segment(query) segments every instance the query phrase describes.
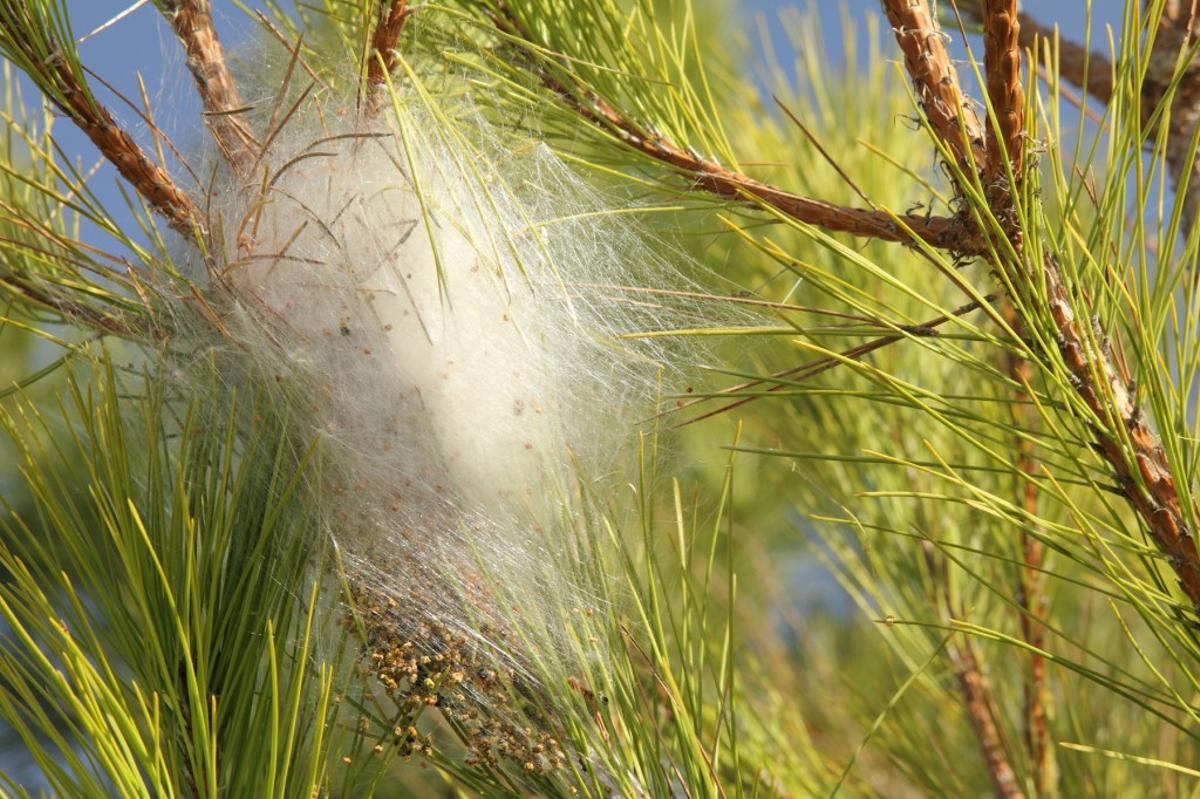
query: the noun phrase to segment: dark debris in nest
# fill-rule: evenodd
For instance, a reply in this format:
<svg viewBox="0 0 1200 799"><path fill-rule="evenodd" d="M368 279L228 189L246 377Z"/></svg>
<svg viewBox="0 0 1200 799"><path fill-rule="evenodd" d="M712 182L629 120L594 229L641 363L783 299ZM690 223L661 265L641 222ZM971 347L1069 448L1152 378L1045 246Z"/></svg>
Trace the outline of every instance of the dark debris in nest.
<svg viewBox="0 0 1200 799"><path fill-rule="evenodd" d="M492 767L514 766L528 773L548 775L563 768L567 758L558 737L537 709L536 697L517 665L497 654L496 644L503 645L506 634L495 629L483 629L481 637L468 636L421 608L429 606L416 597L405 603L363 580L350 588L357 615L347 615L346 624L364 638L360 668L397 710L391 736L400 756L433 756L433 736L420 734L414 722L424 710L434 710L454 729L466 747L465 765Z"/></svg>

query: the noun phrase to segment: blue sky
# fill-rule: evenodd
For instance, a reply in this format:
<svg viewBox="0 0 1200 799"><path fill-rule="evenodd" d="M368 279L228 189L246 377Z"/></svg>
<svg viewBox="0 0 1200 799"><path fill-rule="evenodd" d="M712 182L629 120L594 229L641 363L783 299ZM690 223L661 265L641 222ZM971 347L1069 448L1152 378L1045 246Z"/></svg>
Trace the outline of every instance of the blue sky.
<svg viewBox="0 0 1200 799"><path fill-rule="evenodd" d="M186 151L195 151L198 138L207 135L200 123L199 103L179 45L162 17L148 1L105 29L90 34L132 6L136 0L67 0L76 38L87 38L79 45L82 61L125 97L140 105L139 75L144 81L157 126ZM879 0L742 0L733 19L755 44L765 29L781 62L791 62L790 47L776 18L784 7L819 8L829 56L840 61L843 37L841 22L847 16L860 23L870 14L879 14ZM63 152L79 161L82 173L99 167L90 180L91 189L126 230L132 225L132 215L125 205L114 168L101 160L89 141L66 120L60 120L54 129ZM1042 22L1058 22L1065 37L1082 41L1086 14L1086 0L1067 0L1055 3L1025 3ZM211 0L220 35L230 49L236 49L257 26L229 0ZM1107 50L1105 26L1120 27L1122 0L1093 0L1093 49ZM144 142L149 141L146 126L124 102L97 87L98 93L122 123ZM107 237L84 228L81 236L93 245L110 251L120 249ZM951 57L966 59L966 51L959 36L953 36ZM982 44L977 39L970 44L977 57L982 57ZM747 64L748 75L761 75L755 64ZM867 36L867 25L857 24L859 36ZM967 90L977 96L977 90L968 83ZM261 0L245 0L252 7Z"/></svg>
<svg viewBox="0 0 1200 799"><path fill-rule="evenodd" d="M175 140L185 143L202 132L197 125L199 105L178 44L156 10L147 2L108 28L87 39L79 46L84 62L134 103L140 96L138 75L145 83L158 126ZM737 22L755 42L763 25L770 32L774 49L785 63L789 58L789 47L778 24L771 24L779 9L786 6L819 7L829 53L834 58L840 57L843 13L860 20L879 11L879 0L801 0L794 2L775 0L743 0L737 15ZM86 35L130 7L134 0L67 0L77 38ZM1064 36L1082 40L1086 10L1085 0L1023 4L1046 21L1059 22ZM253 24L228 0L213 0L218 29L228 46L236 48ZM111 165L103 164L92 180L92 188L121 221L127 219ZM1093 35L1099 50L1105 41L1104 25L1120 26L1122 0L1095 0L1093 4ZM65 121L56 128L66 153L81 156L85 171L97 163L97 154L88 141ZM106 100L125 125L144 134L145 128L133 111L111 96ZM965 59L965 50L956 36L951 54ZM982 55L981 43L972 42L976 55ZM859 34L865 36L865 26L858 25ZM1053 7L1052 16L1043 9Z"/></svg>
<svg viewBox="0 0 1200 799"><path fill-rule="evenodd" d="M144 80L159 127L181 142L201 133L197 126L198 104L178 46L160 16L148 2L108 28L87 39L79 46L84 62L135 103L140 95L137 76ZM783 60L788 60L788 45L778 25L772 25L773 16L785 5L816 6L820 9L830 55L838 58L842 36L840 28L843 13L859 19L878 11L878 0L846 0L839 2L784 3L777 0L744 0L737 20L755 42L760 18L771 33L774 48ZM84 36L128 8L134 0L68 0L77 38ZM1053 6L1053 21L1060 23L1064 36L1081 40L1086 16L1084 0L1076 2L1025 3L1046 21L1052 20L1043 8ZM225 43L235 48L251 26L244 14L225 0L213 0L218 26ZM1098 0L1092 3L1094 36L1099 50L1104 42L1103 25L1120 25L1121 0ZM96 162L96 154L84 137L64 122L57 129L65 152L82 155L85 170ZM113 169L105 164L93 179L93 189L117 211L122 205L115 187ZM145 129L134 113L111 97L107 101L120 118L132 129ZM960 58L966 57L961 41L954 41L953 54ZM971 43L978 56L983 51L979 42ZM858 28L865 36L865 25Z"/></svg>

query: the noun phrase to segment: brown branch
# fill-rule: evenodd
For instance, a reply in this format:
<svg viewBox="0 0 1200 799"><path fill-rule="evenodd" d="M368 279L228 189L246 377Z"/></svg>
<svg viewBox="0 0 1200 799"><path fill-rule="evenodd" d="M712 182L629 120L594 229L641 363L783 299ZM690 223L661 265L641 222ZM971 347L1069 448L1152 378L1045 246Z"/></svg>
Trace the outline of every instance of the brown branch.
<svg viewBox="0 0 1200 799"><path fill-rule="evenodd" d="M1162 101L1178 70L1183 70L1173 99L1166 148L1166 157L1173 184L1177 189L1184 185L1183 230L1186 236L1193 228L1200 213L1200 160L1194 163L1190 174L1186 174L1192 135L1200 121L1200 58L1181 63L1180 55L1195 46L1200 34L1200 24L1190 4L1169 3L1160 21L1151 50L1141 91L1141 116L1146 122ZM1104 103L1111 101L1114 86L1111 61L1070 40L1059 40L1059 76L1085 91L1088 96ZM1055 41L1056 31L1038 22L1023 12L1016 17L1019 28L1018 41L1022 48L1034 48L1039 40ZM960 10L978 20L982 15L984 2L967 0L960 3Z"/></svg>
<svg viewBox="0 0 1200 799"><path fill-rule="evenodd" d="M1170 0L1166 3L1154 37L1142 90L1142 118L1147 120L1164 98L1172 83L1178 79L1171 105L1165 152L1174 187L1184 195L1183 228L1185 235L1190 233L1200 212L1200 164L1193 164L1190 174L1185 174L1191 151L1191 138L1200 120L1200 60L1187 55L1200 37L1200 25L1195 0Z"/></svg>
<svg viewBox="0 0 1200 799"><path fill-rule="evenodd" d="M909 214L899 216L900 224L887 212L843 206L797 195L758 181L681 147L665 137L645 133L596 95L589 95L590 107L564 89L559 93L567 103L595 123L612 131L627 145L654 159L679 169L692 180L688 188L701 190L730 199L756 199L787 216L835 232L842 232L889 241L909 241L915 236L937 247L958 250L972 246L958 220L947 217L931 217Z"/></svg>
<svg viewBox="0 0 1200 799"><path fill-rule="evenodd" d="M986 184L990 186L999 181L1008 182L1003 159L1008 158L1014 178L1020 182L1023 162L1023 127L1024 99L1020 70L1021 49L1018 42L1020 25L1017 19L1017 0L983 0L986 85L994 123L987 126L987 151Z"/></svg>
<svg viewBox="0 0 1200 799"><path fill-rule="evenodd" d="M1020 190L1023 162L1023 95L1017 0L983 0L982 11L984 34L986 86L992 115L987 130L988 161L985 171L985 191L991 209L998 216L1016 252L1022 251L1022 234L1016 219L1013 192ZM1030 759L1036 791L1039 796L1048 794L1053 780L1046 708L1048 700L1045 661L1041 653L1045 642L1044 626L1045 600L1042 588L1043 546L1034 529L1020 529L1021 568L1019 572L1017 599L1021 608L1020 625L1023 638L1033 651L1024 680L1023 698L1024 740ZM1033 377L1030 363L1011 351L1005 357L1008 374L1019 388L1012 408L1014 428L1035 431L1041 422L1025 388ZM1036 447L1027 436L1015 436L1016 466L1022 477L1019 502L1031 520L1037 518L1038 504ZM1011 301L1006 298L1003 311L1007 324L1022 337L1026 328ZM1009 169L1014 182L1010 187Z"/></svg>
<svg viewBox="0 0 1200 799"><path fill-rule="evenodd" d="M172 27L185 49L188 67L192 74L203 106L208 126L223 157L237 172L245 173L257 141L237 115L243 107L236 84L231 73L221 44L214 28L209 0L163 0L163 7Z"/></svg>
<svg viewBox="0 0 1200 799"><path fill-rule="evenodd" d="M1148 121L1181 67L1183 72L1172 103L1170 123L1166 145L1166 158L1175 188L1184 187L1183 227L1185 235L1192 229L1200 212L1200 161L1193 165L1191 174L1185 175L1193 132L1200 121L1200 58L1181 63L1180 56L1195 45L1200 34L1200 27L1191 3L1168 3L1156 32L1141 91L1142 121ZM1111 100L1113 89L1112 65L1107 58L1069 40L1059 40L1059 76L1087 92L1088 96L1105 103ZM1019 28L1018 41L1022 48L1034 48L1038 40L1055 41L1055 31L1031 18L1028 14L1021 13L1016 16ZM960 6L964 12L978 19L982 12L980 2L963 2Z"/></svg>
<svg viewBox="0 0 1200 799"><path fill-rule="evenodd" d="M406 0L384 0L380 9L380 17L377 23L372 37L371 48L367 56L366 91L367 112L370 116L378 111L381 92L394 68L397 59L396 46L405 24L412 11Z"/></svg>
<svg viewBox="0 0 1200 799"><path fill-rule="evenodd" d="M984 134L977 115L965 102L959 86L956 72L946 50L942 36L926 0L883 0L884 8L902 52L920 104L935 134L948 145L964 175L969 177L985 164Z"/></svg>
<svg viewBox="0 0 1200 799"><path fill-rule="evenodd" d="M1023 703L1025 745L1030 757L1034 781L1039 796L1051 792L1054 771L1047 713L1049 698L1046 680L1046 662L1044 657L1046 600L1041 565L1044 559L1043 545L1039 539L1028 531L1023 531L1021 537L1023 567L1018 598L1022 611L1020 622L1022 638L1031 648L1030 662L1025 681ZM1032 517L1037 511L1037 487L1028 477L1023 505L1027 513ZM1037 464L1032 455L1021 454L1018 466L1027 476Z"/></svg>
<svg viewBox="0 0 1200 799"><path fill-rule="evenodd" d="M1200 161L1193 163L1188 173L1188 162L1192 155L1191 139L1200 121L1200 59L1182 60L1200 37L1200 23L1190 2L1169 4L1160 21L1152 46L1146 74L1141 90L1141 114L1144 121L1150 118L1178 77L1171 103L1165 154L1174 187L1183 194L1183 234L1189 235L1196 223L1200 208Z"/></svg>
<svg viewBox="0 0 1200 799"><path fill-rule="evenodd" d="M1190 152L1190 139L1200 119L1200 60L1195 59L1182 64L1183 74L1172 103L1170 125L1166 146L1166 157L1173 185L1177 188L1188 182L1184 191L1183 228L1186 235L1194 225L1200 210L1200 163L1195 164L1190 175L1184 175ZM1195 45L1200 28L1192 11L1178 3L1169 3L1162 17L1154 39L1141 92L1142 121L1147 121L1161 102L1179 67L1181 54ZM1105 103L1111 100L1113 89L1112 65L1107 58L1089 51L1087 47L1065 40L1059 40L1059 75L1086 92L1090 97ZM1020 28L1019 41L1021 47L1033 48L1038 39L1053 41L1056 32L1022 13L1017 17ZM978 3L964 4L963 11L977 15Z"/></svg>
<svg viewBox="0 0 1200 799"><path fill-rule="evenodd" d="M1031 654L1024 681L1023 698L1024 740L1030 759L1035 787L1039 796L1051 794L1054 772L1047 713L1049 695L1046 685L1046 664L1043 654L1045 639L1044 621L1046 610L1043 573L1044 549L1037 530L1022 527L1019 540L1021 563L1018 578L1017 602L1021 609L1020 624L1022 639L1030 646ZM1030 520L1038 518L1038 488L1035 479L1039 471L1036 448L1027 435L1014 436L1015 462L1021 476L1018 501ZM1032 380L1031 364L1024 358L1010 352L1005 356L1008 374L1020 388L1015 393L1016 402L1012 407L1013 424L1018 429L1031 432L1041 425L1026 388ZM1025 328L1011 301L1006 300L1003 310L1007 323L1015 332Z"/></svg>
<svg viewBox="0 0 1200 799"><path fill-rule="evenodd" d="M1043 654L1045 639L1044 622L1046 610L1043 573L1044 549L1036 529L1022 528L1020 532L1021 566L1018 577L1017 602L1021 609L1020 624L1022 638L1031 648L1030 662L1025 676L1023 694L1024 740L1030 759L1038 796L1050 794L1054 777L1047 712L1049 694L1046 685L1046 664ZM1038 519L1038 490L1035 478L1039 471L1036 448L1027 435L1015 436L1016 466L1021 476L1018 501L1029 519ZM1021 387L1015 393L1016 402L1012 407L1013 424L1018 429L1029 432L1040 427L1040 421L1026 389L1032 378L1031 365L1027 360L1010 352L1006 357L1008 375ZM1025 328L1011 302L1006 300L1003 311L1007 322L1016 332Z"/></svg>
<svg viewBox="0 0 1200 799"><path fill-rule="evenodd" d="M1120 434L1096 427L1097 449L1113 469L1124 494L1146 525L1158 550L1165 555L1169 566L1176 574L1180 589L1200 615L1200 559L1161 440L1134 399L1105 348L1091 348L1081 333L1060 272L1052 259L1047 259L1044 272L1050 310L1058 333L1059 348L1079 395L1099 421L1111 419L1121 427Z"/></svg>
<svg viewBox="0 0 1200 799"><path fill-rule="evenodd" d="M683 172L690 180L688 190L701 190L727 199L757 201L788 217L832 231L896 242L911 242L915 237L939 248L959 253L978 253L982 246L978 237L957 218L913 214L893 215L885 211L844 206L798 195L756 180L678 144L664 136L648 132L592 91L574 91L556 77L542 64L533 64L533 68L544 84L568 107L593 124L611 133L632 149ZM532 41L512 16L492 18L501 31Z"/></svg>
<svg viewBox="0 0 1200 799"><path fill-rule="evenodd" d="M163 217L171 227L185 237L192 237L195 226L200 225L202 217L191 198L177 186L166 171L154 163L128 133L118 125L105 107L89 96L77 77L63 60L57 61L57 77L62 89L63 101L62 109L152 208Z"/></svg>
<svg viewBox="0 0 1200 799"><path fill-rule="evenodd" d="M996 709L991 688L982 670L973 644L968 638L960 645L955 647L952 656L954 672L964 698L965 706L989 772L995 794L1000 799L1023 799L1024 795L1009 760L996 720Z"/></svg>
<svg viewBox="0 0 1200 799"><path fill-rule="evenodd" d="M1056 30L1040 23L1023 11L1016 15L1019 48L1033 50L1041 43L1058 41L1058 75L1085 92L1090 97L1106 104L1111 98L1113 90L1112 65L1106 57L1092 52L1086 47L1070 40L1058 38ZM981 22L984 0L959 0L958 7L961 13Z"/></svg>
<svg viewBox="0 0 1200 799"><path fill-rule="evenodd" d="M950 648L952 669L959 687L967 717L980 749L995 794L998 799L1025 799L1010 761L1007 743L998 722L999 717L993 691L987 679L971 637L966 636ZM931 604L943 611L950 620L961 619L964 615L954 602L947 559L939 555L932 542L927 539L921 543L921 552L929 578L926 584Z"/></svg>
<svg viewBox="0 0 1200 799"><path fill-rule="evenodd" d="M963 251L977 246L975 238L966 235L962 224L955 218L906 214L895 217L884 211L843 206L794 194L756 180L682 148L665 137L643 134L630 126L596 97L596 109L626 144L655 159L681 170L690 178L689 189L700 189L727 199L756 200L791 218L832 231L896 242L909 242L914 236L940 248Z"/></svg>

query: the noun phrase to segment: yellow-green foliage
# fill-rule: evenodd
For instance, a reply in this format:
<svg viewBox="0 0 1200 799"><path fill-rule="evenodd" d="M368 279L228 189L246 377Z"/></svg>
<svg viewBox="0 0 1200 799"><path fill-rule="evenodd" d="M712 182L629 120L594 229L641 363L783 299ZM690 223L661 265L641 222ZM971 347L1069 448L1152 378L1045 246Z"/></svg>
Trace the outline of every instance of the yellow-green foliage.
<svg viewBox="0 0 1200 799"><path fill-rule="evenodd" d="M1094 441L1122 437L1121 420L1089 406L1062 346L1040 263L1056 264L1091 356L1122 358L1130 378L1100 387L1102 403L1128 391L1154 422L1189 518L1197 463L1197 239L1165 185L1165 118L1137 108L1139 2L1130 2L1115 66L1118 89L1096 133L1061 101L1051 48L1026 67L1029 178L1013 209L1023 242L962 259L930 247L829 234L748 193L723 192L711 175L733 173L801 196L893 214L954 215L1002 231L980 185L956 193L884 23L843 21L840 47L823 45L815 11L786 10L761 24L782 26L796 60L778 64L765 31L731 31L732 6L629 0L490 0L413 4L380 105L391 127L373 128L361 84L380 1L268 3L233 71L266 102L235 111L273 147L254 160L268 171L245 185L210 152L209 215L192 240L159 231L152 208L133 200L145 230L123 230L55 150L42 116L7 103L8 141L0 151L0 348L36 332L60 349L31 375L0 365L2 412L30 509L6 491L0 529L0 710L62 796L422 796L978 796L994 789L963 694L963 653L975 654L996 703L995 724L1023 795L1124 796L1195 794L1200 643L1185 596ZM524 471L501 475L535 494L529 516L439 497L455 480L403 472L438 462L381 452L422 439L347 389L394 387L343 362L355 323L332 327L324 361L255 314L255 288L223 273L241 255L268 260L219 214L271 204L283 239L294 216L316 220L299 241L307 258L347 230L315 206L384 174L393 162L429 243L422 303L449 316L455 297L440 259L493 247L485 274L530 280L543 325L565 366L550 382L562 403L585 417L538 488ZM52 101L64 102L62 73L18 55L21 35L81 76L65 2L0 0L0 46ZM488 357L471 362L448 432L484 450L507 442L479 406L513 388L513 375L490 375ZM1026 681L1034 654L1046 660L1050 768L1039 775L1024 738ZM1034 653L1022 633L1022 541L1044 546L1045 650ZM834 575L854 605L849 614L801 605L793 566L816 563ZM385 473L436 487L429 513L387 506ZM325 172L321 187L279 179L302 161L337 155L336 166L372 163L371 176ZM358 137L390 137L402 157L357 159ZM433 184L471 198L479 223L437 204ZM319 338L326 305L310 304L289 329ZM576 352L642 371L615 390L604 371ZM512 309L526 288L510 288L499 306L469 294L476 317ZM342 412L368 415L355 439L328 422ZM412 324L381 340L402 355ZM465 346L496 346L484 322ZM332 306L328 285L296 294ZM975 64L965 64L963 86L978 97ZM362 265L372 248L337 245ZM106 239L80 241L80 217ZM117 368L116 346L141 366ZM438 249L452 228L463 246Z"/></svg>

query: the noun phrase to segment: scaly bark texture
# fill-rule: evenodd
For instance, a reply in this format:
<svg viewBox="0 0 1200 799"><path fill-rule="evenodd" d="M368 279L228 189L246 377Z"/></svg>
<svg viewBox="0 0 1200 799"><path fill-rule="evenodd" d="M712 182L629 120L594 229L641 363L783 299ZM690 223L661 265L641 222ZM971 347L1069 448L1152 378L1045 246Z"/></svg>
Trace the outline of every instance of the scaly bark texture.
<svg viewBox="0 0 1200 799"><path fill-rule="evenodd" d="M985 184L989 188L997 181L1009 181L1004 164L1006 158L1015 177L1019 182L1023 167L1023 131L1024 98L1021 77L1019 35L1020 25L1017 19L1017 0L984 0L984 29L986 86L995 122L987 126ZM1001 196L996 201L1005 202Z"/></svg>
<svg viewBox="0 0 1200 799"><path fill-rule="evenodd" d="M942 36L926 0L884 0L884 8L901 50L920 105L936 135L948 145L964 175L970 176L986 163L985 139L983 129L974 110L964 102L954 67L946 50Z"/></svg>
<svg viewBox="0 0 1200 799"><path fill-rule="evenodd" d="M1126 497L1147 525L1155 544L1177 576L1180 589L1200 615L1200 559L1161 440L1140 408L1136 404L1105 347L1091 347L1082 334L1060 272L1053 260L1047 260L1044 271L1051 313L1059 335L1059 347L1080 396L1099 419L1114 419L1116 430L1096 428L1097 448L1112 467Z"/></svg>
<svg viewBox="0 0 1200 799"><path fill-rule="evenodd" d="M64 64L59 70L59 78L63 87L66 104L63 110L106 158L146 201L174 229L186 237L192 237L194 226L200 224L201 216L191 198L177 186L165 170L153 162L145 152L124 129L119 126L105 107L89 97L72 72Z"/></svg>
<svg viewBox="0 0 1200 799"><path fill-rule="evenodd" d="M230 71L222 46L214 28L209 0L163 0L163 7L175 33L184 46L188 67L193 76L204 110L207 123L222 155L236 171L245 172L249 167L257 145L254 137L237 115L243 107L236 84Z"/></svg>
<svg viewBox="0 0 1200 799"><path fill-rule="evenodd" d="M1140 408L1135 405L1105 346L1091 348L1078 329L1072 303L1056 264L1048 259L1044 265L1052 315L1059 334L1059 348L1078 388L1078 392L1098 419L1112 419L1116 429L1096 430L1097 446L1112 467L1126 497L1147 525L1157 548L1163 553L1177 577L1180 589L1200 614L1200 557L1167 459L1161 440ZM1152 48L1150 63L1141 91L1143 120L1147 120L1162 99L1180 63L1180 54L1195 43L1198 33L1197 19L1190 2L1168 2ZM1200 71L1194 61L1187 65L1172 102L1167 144L1167 161L1177 188L1184 179L1191 139L1200 118ZM1107 61L1093 55L1086 83L1081 71L1062 74L1100 99L1111 97L1111 80L1106 91L1093 91L1092 78L1111 74ZM1184 232L1191 231L1200 212L1200 178L1192 174L1184 193ZM1019 18L1023 28L1034 28L1023 15Z"/></svg>

